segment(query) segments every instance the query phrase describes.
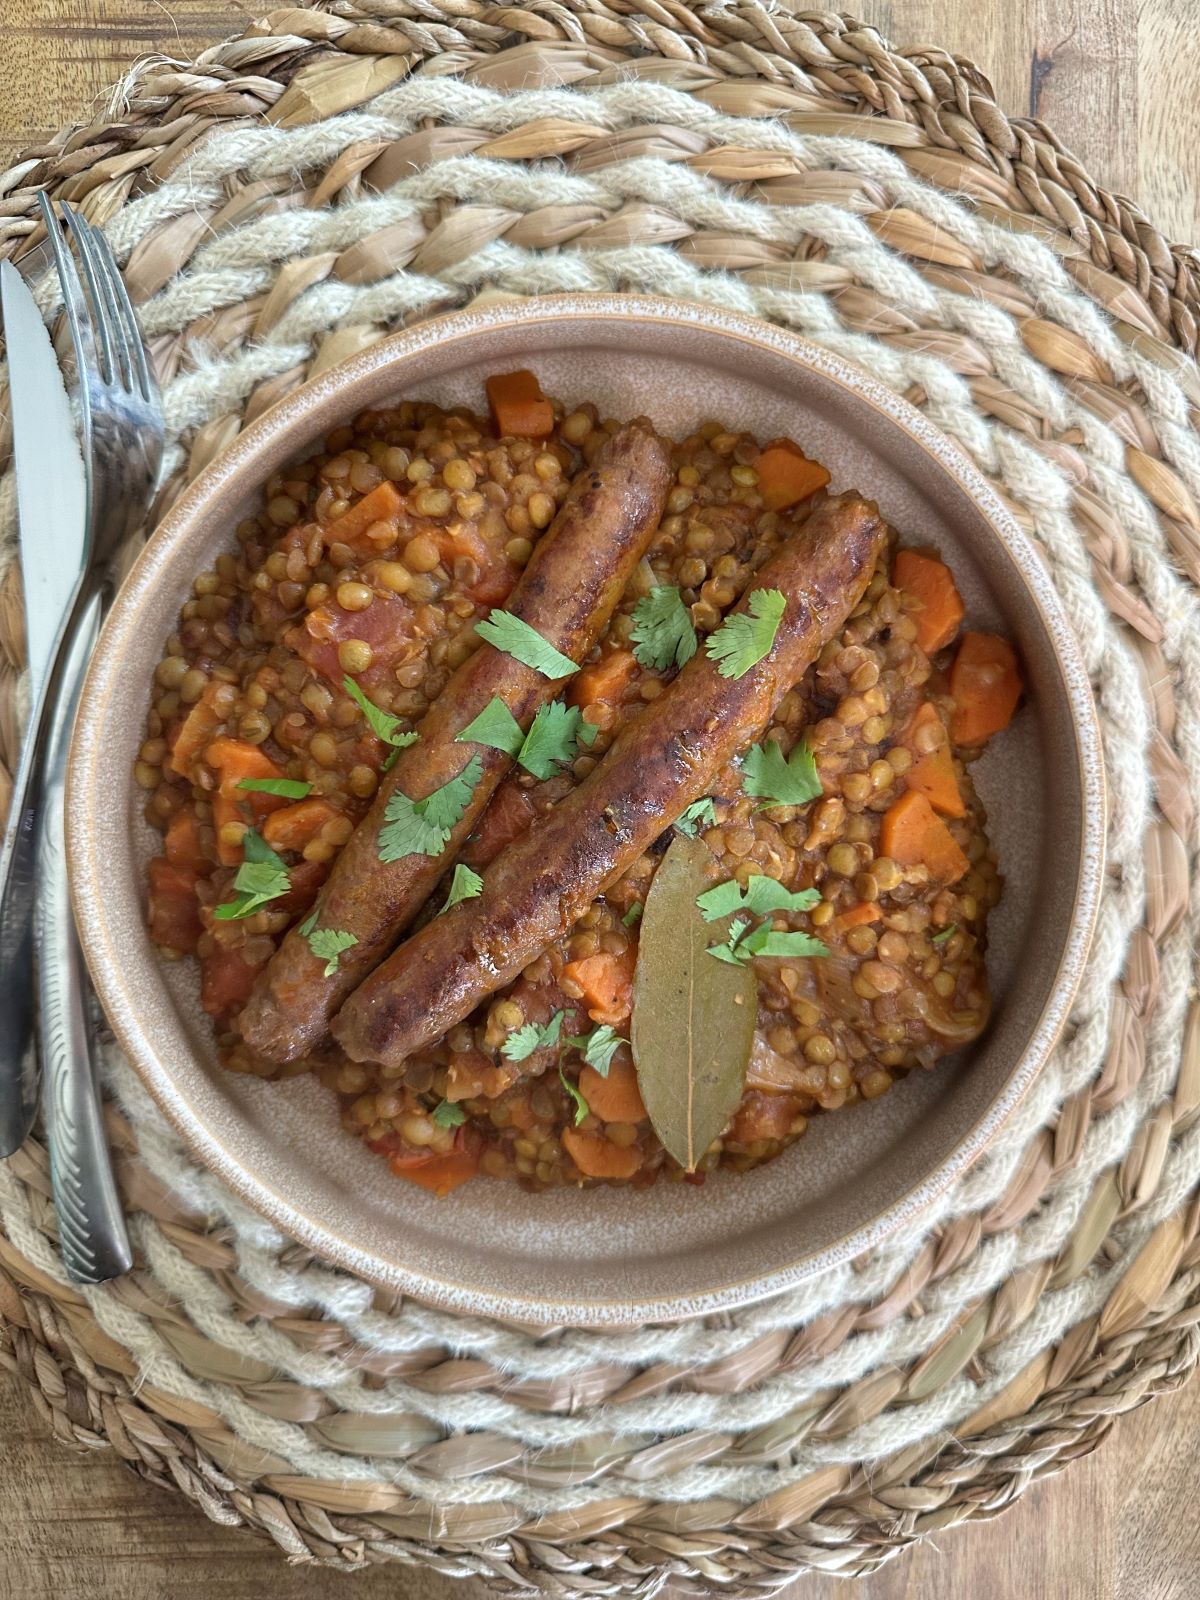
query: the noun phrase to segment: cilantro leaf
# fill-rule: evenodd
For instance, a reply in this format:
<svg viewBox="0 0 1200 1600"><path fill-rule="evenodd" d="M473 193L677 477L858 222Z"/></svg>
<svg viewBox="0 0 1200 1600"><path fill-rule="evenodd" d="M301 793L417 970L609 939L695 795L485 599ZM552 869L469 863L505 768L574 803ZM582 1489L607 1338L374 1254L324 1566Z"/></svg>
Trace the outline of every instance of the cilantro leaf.
<svg viewBox="0 0 1200 1600"><path fill-rule="evenodd" d="M394 762L399 751L415 742L419 738L416 732L398 732L401 719L385 711L369 699L352 677L345 675L342 681L343 690L359 705L370 728L382 742L391 746L392 751L385 761L382 770L387 771Z"/></svg>
<svg viewBox="0 0 1200 1600"><path fill-rule="evenodd" d="M447 899L438 913L438 916L460 902L478 897L482 889L483 883L482 877L460 861L455 867Z"/></svg>
<svg viewBox="0 0 1200 1600"><path fill-rule="evenodd" d="M820 901L820 892L813 888L791 891L776 880L764 874L756 874L749 879L744 891L736 880L728 880L699 895L696 902L706 921L715 921L735 911L749 911L758 915L765 915L778 911L804 911L810 909Z"/></svg>
<svg viewBox="0 0 1200 1600"><path fill-rule="evenodd" d="M466 1120L466 1114L459 1104L443 1099L434 1109L431 1115L434 1123L439 1127L445 1129L461 1126Z"/></svg>
<svg viewBox="0 0 1200 1600"><path fill-rule="evenodd" d="M515 758L520 750L525 738L520 725L504 701L495 696L468 726L455 736L457 742L475 742L503 752Z"/></svg>
<svg viewBox="0 0 1200 1600"><path fill-rule="evenodd" d="M319 909L315 903L309 915L299 926L298 931L302 937L307 938L315 927L317 921Z"/></svg>
<svg viewBox="0 0 1200 1600"><path fill-rule="evenodd" d="M285 778L243 778L236 786L240 791L263 793L297 800L305 798L311 791L311 785L307 782Z"/></svg>
<svg viewBox="0 0 1200 1600"><path fill-rule="evenodd" d="M931 943L935 945L940 945L948 941L956 930L956 924L951 924L936 935L931 936Z"/></svg>
<svg viewBox="0 0 1200 1600"><path fill-rule="evenodd" d="M572 1037L568 1042L580 1048L586 1063L594 1068L600 1076L606 1078L617 1048L629 1041L619 1034L609 1025L603 1024L594 1028L587 1034Z"/></svg>
<svg viewBox="0 0 1200 1600"><path fill-rule="evenodd" d="M697 651L697 637L690 613L684 604L679 589L669 585L659 585L639 600L633 612L633 627L631 635L634 656L642 666L659 670L683 666Z"/></svg>
<svg viewBox="0 0 1200 1600"><path fill-rule="evenodd" d="M707 953L728 964L737 965L744 965L747 958L738 953L739 942L750 923L748 918L740 917L735 919L729 928L726 941L722 944L717 944L707 947Z"/></svg>
<svg viewBox="0 0 1200 1600"><path fill-rule="evenodd" d="M778 743L772 740L750 747L743 759L743 789L746 794L763 800L767 807L774 805L803 805L824 793L813 753L806 740L800 739L786 760Z"/></svg>
<svg viewBox="0 0 1200 1600"><path fill-rule="evenodd" d="M475 626L478 637L549 679L561 679L576 674L579 665L559 651L526 622L504 610L494 609L486 619Z"/></svg>
<svg viewBox="0 0 1200 1600"><path fill-rule="evenodd" d="M235 898L214 908L213 916L221 920L234 920L250 916L264 905L289 892L290 882L285 863L262 839L254 829L247 829L242 838L244 859L234 879Z"/></svg>
<svg viewBox="0 0 1200 1600"><path fill-rule="evenodd" d="M517 1062L525 1060L537 1050L558 1043L565 1014L563 1009L555 1012L545 1025L530 1022L510 1033L501 1046L501 1054L510 1061Z"/></svg>
<svg viewBox="0 0 1200 1600"><path fill-rule="evenodd" d="M517 758L520 765L538 779L548 778L560 764L566 764L574 759L581 722L580 708L553 701L540 707L525 738Z"/></svg>
<svg viewBox="0 0 1200 1600"><path fill-rule="evenodd" d="M629 907L622 919L622 926L631 927L641 920L644 908L642 901L634 901Z"/></svg>
<svg viewBox="0 0 1200 1600"><path fill-rule="evenodd" d="M740 948L754 955L786 958L791 957L816 957L829 955L828 948L822 941L807 933L799 932L777 932L767 924L762 924L741 941Z"/></svg>
<svg viewBox="0 0 1200 1600"><path fill-rule="evenodd" d="M699 828L711 826L716 822L715 806L712 797L706 796L690 804L675 822L675 828L689 838L695 837Z"/></svg>
<svg viewBox="0 0 1200 1600"><path fill-rule="evenodd" d="M574 1125L578 1127L585 1119L589 1115L590 1109L586 1100L575 1084L566 1078L560 1062L558 1069L558 1074L563 1087L574 1104Z"/></svg>
<svg viewBox="0 0 1200 1600"><path fill-rule="evenodd" d="M738 679L764 658L772 648L786 607L786 597L777 589L760 589L752 592L748 600L748 612L735 612L706 640L706 653L717 663L721 676Z"/></svg>
<svg viewBox="0 0 1200 1600"><path fill-rule="evenodd" d="M314 956L325 961L324 976L329 977L333 976L338 968L341 953L359 942L356 936L345 931L332 929L314 929L307 934L307 941Z"/></svg>
<svg viewBox="0 0 1200 1600"><path fill-rule="evenodd" d="M411 854L439 855L448 841L452 830L461 817L482 774L482 758L476 753L458 775L420 801L414 801L399 790L389 798L385 811L385 825L379 833L379 857L382 862L392 862Z"/></svg>

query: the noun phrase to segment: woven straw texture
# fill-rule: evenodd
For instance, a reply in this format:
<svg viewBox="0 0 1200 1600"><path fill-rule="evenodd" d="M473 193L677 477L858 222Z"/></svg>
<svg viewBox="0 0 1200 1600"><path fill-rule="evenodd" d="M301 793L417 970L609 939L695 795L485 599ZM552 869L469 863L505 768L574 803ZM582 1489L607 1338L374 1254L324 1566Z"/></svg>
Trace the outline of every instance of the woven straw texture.
<svg viewBox="0 0 1200 1600"><path fill-rule="evenodd" d="M1118 1414L1184 1381L1200 1349L1200 1016L1194 991L1196 810L1200 794L1200 478L1197 257L1166 242L1133 204L1104 192L1042 125L1006 119L977 68L935 50L904 56L854 20L744 0L689 9L670 0L538 0L527 8L452 0L332 0L321 8L279 10L189 66L149 63L91 126L62 137L0 177L0 249L39 271L35 191L46 185L106 228L141 310L165 392L169 438L161 505L268 403L404 322L486 295L619 287L715 301L775 319L868 366L967 448L1041 547L1083 645L1100 704L1111 805L1109 872L1094 952L1073 1021L1045 1076L997 1147L919 1226L794 1295L709 1323L620 1334L527 1332L394 1301L314 1261L242 1208L190 1162L122 1061L112 1061L110 1118L139 1266L126 1281L83 1293L65 1284L38 1138L0 1169L0 1361L27 1377L60 1438L113 1448L147 1479L175 1485L214 1519L264 1528L290 1557L347 1566L388 1560L489 1577L501 1591L649 1595L670 1575L747 1594L767 1592L804 1570L865 1574L914 1539L1004 1508L1031 1483L1096 1446ZM11 766L18 736L22 635L11 473L0 484L6 570L0 588L0 754Z"/></svg>

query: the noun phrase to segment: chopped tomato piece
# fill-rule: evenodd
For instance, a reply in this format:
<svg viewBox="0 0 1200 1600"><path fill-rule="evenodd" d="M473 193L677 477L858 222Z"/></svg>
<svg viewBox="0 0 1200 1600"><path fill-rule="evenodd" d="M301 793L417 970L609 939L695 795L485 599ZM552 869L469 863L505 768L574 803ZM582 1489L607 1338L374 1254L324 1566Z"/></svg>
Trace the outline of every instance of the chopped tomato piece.
<svg viewBox="0 0 1200 1600"><path fill-rule="evenodd" d="M170 769L181 776L189 777L192 762L203 752L225 720L224 715L216 710L214 702L219 690L225 687L220 680L210 680L197 700L188 711L174 738L171 749Z"/></svg>
<svg viewBox="0 0 1200 1600"><path fill-rule="evenodd" d="M254 965L244 960L240 949L229 950L218 945L207 955L201 958L201 1004L204 1011L221 1022L229 1021L248 999L258 972L263 964Z"/></svg>
<svg viewBox="0 0 1200 1600"><path fill-rule="evenodd" d="M185 803L173 816L164 836L164 847L167 860L174 867L195 877L205 872L209 865L201 848L198 823L192 803Z"/></svg>
<svg viewBox="0 0 1200 1600"><path fill-rule="evenodd" d="M787 1137L796 1114L797 1104L793 1096L748 1089L730 1127L729 1138L741 1143L752 1143L759 1140L777 1140Z"/></svg>
<svg viewBox="0 0 1200 1600"><path fill-rule="evenodd" d="M480 820L475 833L462 853L463 863L480 872L510 843L528 830L537 812L527 794L514 780L500 785Z"/></svg>
<svg viewBox="0 0 1200 1600"><path fill-rule="evenodd" d="M195 890L197 873L166 858L156 858L148 863L147 874L149 882L148 921L151 939L160 947L187 953L193 952L203 930Z"/></svg>
<svg viewBox="0 0 1200 1600"><path fill-rule="evenodd" d="M284 638L285 645L303 657L313 669L339 688L346 674L339 657L339 645L351 640L364 641L372 650L371 665L353 676L368 695L373 686L393 682L393 667L413 654L417 633L414 609L408 600L392 593L375 593L370 604L360 611L346 611L333 600L314 607L298 625L288 630Z"/></svg>
<svg viewBox="0 0 1200 1600"><path fill-rule="evenodd" d="M488 543L466 523L456 522L446 526L432 525L426 530L438 548L443 564L453 573L459 561L466 560L474 565L476 576L465 581L472 598L482 606L492 607L502 605L512 590L519 573L503 554Z"/></svg>

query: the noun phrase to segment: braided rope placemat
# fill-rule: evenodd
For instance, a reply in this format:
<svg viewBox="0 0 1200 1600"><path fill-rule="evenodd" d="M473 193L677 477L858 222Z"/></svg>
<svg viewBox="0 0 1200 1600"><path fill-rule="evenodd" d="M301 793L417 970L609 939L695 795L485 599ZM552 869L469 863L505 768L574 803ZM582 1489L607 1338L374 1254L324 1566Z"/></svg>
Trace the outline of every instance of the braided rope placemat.
<svg viewBox="0 0 1200 1600"><path fill-rule="evenodd" d="M1067 1036L1000 1143L918 1226L784 1298L703 1323L620 1334L527 1331L396 1301L308 1257L193 1165L122 1060L110 1061L110 1122L139 1265L128 1279L88 1292L68 1286L57 1250L44 1149L36 1137L0 1170L0 1361L27 1376L57 1435L84 1445L110 1444L142 1475L180 1489L215 1519L263 1527L290 1557L347 1565L393 1560L560 1594L652 1593L667 1576L766 1592L806 1569L865 1574L915 1538L1001 1509L1033 1482L1095 1446L1119 1413L1181 1382L1197 1361L1200 1306L1200 1018L1192 967L1200 910L1194 869L1200 778L1200 476L1197 257L1167 244L1136 207L1101 190L1042 125L1007 120L978 69L932 49L904 56L854 20L745 0L691 10L667 0L543 0L524 8L451 0L332 0L322 8L280 10L188 65L147 64L95 123L32 153L0 179L0 251L20 258L40 244L34 194L45 185L105 227L140 306L166 396L169 438L161 507L266 404L399 325L477 297L613 287L716 301L781 322L867 366L967 448L1043 551L1084 649L1100 703L1111 804L1108 881L1090 968ZM16 751L22 640L13 484L0 479L0 758Z"/></svg>

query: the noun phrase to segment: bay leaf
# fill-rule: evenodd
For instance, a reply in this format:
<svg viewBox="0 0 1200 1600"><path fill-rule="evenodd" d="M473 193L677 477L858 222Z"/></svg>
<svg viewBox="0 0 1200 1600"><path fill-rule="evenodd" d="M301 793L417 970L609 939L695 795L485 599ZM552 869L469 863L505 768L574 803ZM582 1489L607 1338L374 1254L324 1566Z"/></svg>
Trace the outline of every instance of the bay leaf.
<svg viewBox="0 0 1200 1600"><path fill-rule="evenodd" d="M707 946L726 937L729 920L706 922L695 899L713 884L715 861L703 839L676 836L655 874L642 911L633 995L631 1042L639 1089L653 1128L667 1151L690 1172L719 1135L740 1103L754 1037L756 1018L756 981L752 966L727 965L708 954Z"/></svg>

